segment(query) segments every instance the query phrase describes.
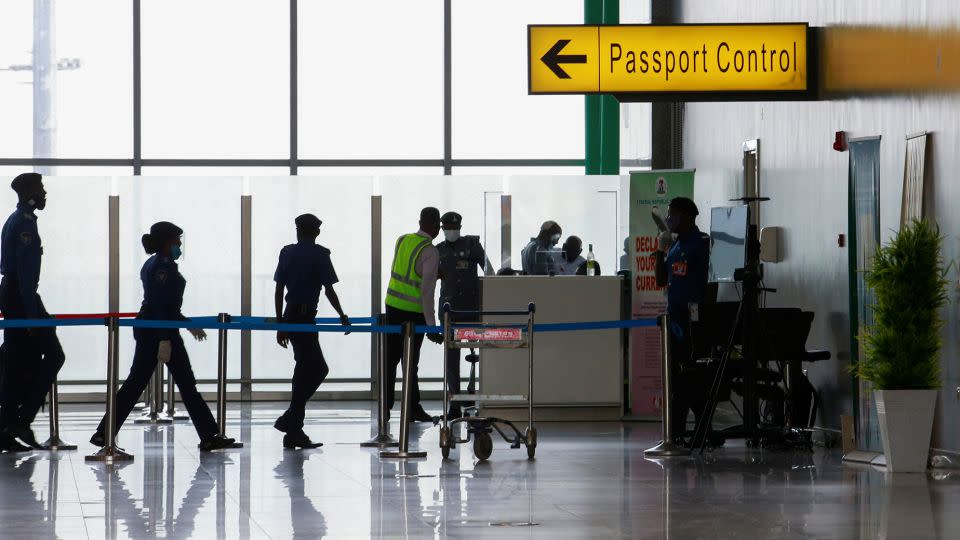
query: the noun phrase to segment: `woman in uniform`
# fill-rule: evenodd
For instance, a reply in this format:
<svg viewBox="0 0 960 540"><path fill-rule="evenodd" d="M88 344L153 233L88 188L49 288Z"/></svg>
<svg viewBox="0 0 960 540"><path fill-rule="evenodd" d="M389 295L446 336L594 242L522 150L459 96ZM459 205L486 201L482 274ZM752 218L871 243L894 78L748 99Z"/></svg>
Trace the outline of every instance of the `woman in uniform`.
<svg viewBox="0 0 960 540"><path fill-rule="evenodd" d="M231 447L235 441L218 434L217 425L209 408L197 389L195 377L179 330L135 328L134 335L136 345L133 363L129 374L117 394L115 434L132 410L138 397L142 394L157 366L158 361L165 363L172 374L189 415L200 438L200 450L207 451ZM140 275L144 292L144 299L137 318L145 320L187 321L181 312L186 281L179 271L176 261L181 255L181 237L183 230L170 222L157 222L142 238L143 247L150 257L143 265ZM105 416L90 441L93 445L104 446ZM207 339L203 329L188 329L197 342Z"/></svg>

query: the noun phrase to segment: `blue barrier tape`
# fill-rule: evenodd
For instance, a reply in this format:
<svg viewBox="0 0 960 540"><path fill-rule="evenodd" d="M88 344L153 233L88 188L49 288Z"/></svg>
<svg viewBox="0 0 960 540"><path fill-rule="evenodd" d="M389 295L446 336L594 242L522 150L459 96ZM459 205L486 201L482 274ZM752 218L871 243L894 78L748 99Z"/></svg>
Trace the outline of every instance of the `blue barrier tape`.
<svg viewBox="0 0 960 540"><path fill-rule="evenodd" d="M90 319L3 319L0 323L0 329L45 328L67 326L105 326L105 318L92 318Z"/></svg>
<svg viewBox="0 0 960 540"><path fill-rule="evenodd" d="M231 321L239 323L265 323L270 324L275 322L275 318L271 317L249 316L232 316ZM351 324L372 324L377 322L376 317L360 317L356 318L350 318ZM340 317L326 317L322 318L317 318L314 320L315 324L340 324ZM271 319L269 322L267 319Z"/></svg>
<svg viewBox="0 0 960 540"><path fill-rule="evenodd" d="M215 330L253 330L268 331L341 333L348 330L352 333L401 333L400 325L370 326L359 324L347 327L337 324L322 324L321 325L255 322L240 322L238 317L227 323L219 323L217 316L193 317L186 321L165 321L138 319L120 319L119 326L126 327L152 329L194 329L199 328ZM555 332L652 327L657 325L656 319L637 319L633 320L604 321L573 323L541 323L534 326L534 332ZM100 318L88 319L0 319L0 328L31 328L73 326L95 326L104 325L106 319ZM444 329L440 326L426 326L420 325L415 327L415 333L441 333ZM518 325L504 325L504 327L515 327ZM469 328L469 324L460 326ZM250 317L243 320L257 319Z"/></svg>

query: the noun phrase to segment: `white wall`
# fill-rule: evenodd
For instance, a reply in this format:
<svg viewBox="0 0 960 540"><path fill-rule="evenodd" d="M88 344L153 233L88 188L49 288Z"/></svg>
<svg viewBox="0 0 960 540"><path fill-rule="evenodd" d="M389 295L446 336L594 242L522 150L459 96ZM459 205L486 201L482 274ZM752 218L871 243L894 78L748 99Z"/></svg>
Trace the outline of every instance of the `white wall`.
<svg viewBox="0 0 960 540"><path fill-rule="evenodd" d="M784 226L785 262L768 265L766 284L781 291L769 297L769 306L797 306L817 313L808 346L828 348L835 354L832 361L810 366L811 377L825 398L823 424L838 428L840 413L851 413L851 377L845 372L849 362L849 341L847 249L837 248L837 234L847 234L847 154L833 151L834 131L845 130L851 137L881 135L881 229L883 240L898 226L906 135L924 130L932 132L927 166L930 173L928 216L937 221L947 236L944 256L949 260L960 258L960 215L954 210L960 200L955 174L960 168L960 143L957 120L960 115L960 98L929 96L856 99L805 103L688 103L684 129L684 166L697 168L697 203L703 207L716 206L739 194L741 179L741 143L746 140L760 138L761 193L773 199L762 207L762 226ZM808 22L813 26L844 24L912 24L943 25L960 23L960 8L955 1L909 1L851 0L844 2L785 2L685 0L682 4L682 22ZM951 304L946 313L942 359L944 389L940 400L934 446L960 450L960 433L955 420L960 409L954 390L960 383L957 287L951 287ZM708 217L700 226L709 226Z"/></svg>

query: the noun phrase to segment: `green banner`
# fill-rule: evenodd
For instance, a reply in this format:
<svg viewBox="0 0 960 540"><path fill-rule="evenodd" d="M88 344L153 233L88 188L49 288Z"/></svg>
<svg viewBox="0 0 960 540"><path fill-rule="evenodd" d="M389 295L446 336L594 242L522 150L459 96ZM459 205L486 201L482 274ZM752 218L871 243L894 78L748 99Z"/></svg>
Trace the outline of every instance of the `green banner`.
<svg viewBox="0 0 960 540"><path fill-rule="evenodd" d="M664 224L670 200L676 197L694 198L694 170L631 171L629 216L631 239L629 253L631 263L632 297L632 314L634 318L650 318L658 316L666 310L665 290L656 286L654 263L658 237ZM662 368L660 346L660 334L657 327L633 329L631 333L630 394L631 414L637 417L657 417L661 416L662 392Z"/></svg>

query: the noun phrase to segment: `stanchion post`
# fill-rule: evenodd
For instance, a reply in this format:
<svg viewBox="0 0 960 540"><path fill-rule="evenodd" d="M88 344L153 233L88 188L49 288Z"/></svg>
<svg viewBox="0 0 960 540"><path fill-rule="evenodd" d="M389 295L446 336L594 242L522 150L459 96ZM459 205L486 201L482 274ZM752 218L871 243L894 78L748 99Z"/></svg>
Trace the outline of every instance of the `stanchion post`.
<svg viewBox="0 0 960 540"><path fill-rule="evenodd" d="M378 429L377 436L359 445L363 447L375 447L379 448L396 447L399 443L389 435L389 413L387 409L388 397L387 391L393 392L393 388L388 388L385 378L386 370L386 349L387 333L379 332L376 341L378 393L377 414ZM378 326L386 326L386 316L380 313L376 318Z"/></svg>
<svg viewBox="0 0 960 540"><path fill-rule="evenodd" d="M425 458L427 454L425 451L409 451L409 418L412 395L409 388L412 381L412 368L414 325L410 322L403 324L403 363L404 371L403 378L400 435L399 447L398 451L381 451L380 458Z"/></svg>
<svg viewBox="0 0 960 540"><path fill-rule="evenodd" d="M112 316L107 318L108 338L107 385L106 408L105 446L94 454L85 457L85 461L95 461L111 463L121 461L133 461L133 456L123 451L116 446L115 438L116 430L116 411L117 377L119 369L119 317Z"/></svg>
<svg viewBox="0 0 960 540"><path fill-rule="evenodd" d="M44 449L52 451L67 450L76 450L78 446L66 443L59 437L59 403L58 384L55 378L49 392L49 422L50 436L42 445Z"/></svg>
<svg viewBox="0 0 960 540"><path fill-rule="evenodd" d="M168 367L166 370L166 404L164 412L164 418L173 421L189 419L189 416L182 414L177 414L175 403L175 382L171 371Z"/></svg>
<svg viewBox="0 0 960 540"><path fill-rule="evenodd" d="M687 456L691 454L691 450L679 445L674 442L675 435L672 426L673 422L671 402L673 389L672 380L671 352L670 343L670 323L668 315L664 314L657 318L661 334L661 351L663 371L662 380L663 384L662 415L662 426L663 440L655 447L645 450L644 455L650 457L666 457Z"/></svg>
<svg viewBox="0 0 960 540"><path fill-rule="evenodd" d="M227 361L228 331L224 326L231 321L230 314L224 313L220 313L217 320L220 326L218 329L218 369L217 392L217 420L218 434L225 437L226 433L227 399ZM243 448L243 442L235 442L231 448Z"/></svg>
<svg viewBox="0 0 960 540"><path fill-rule="evenodd" d="M146 424L155 425L172 423L172 419L161 416L164 398L163 393L163 363L158 360L157 365L148 385L148 395L147 402L149 410L133 422L135 424L141 425Z"/></svg>

